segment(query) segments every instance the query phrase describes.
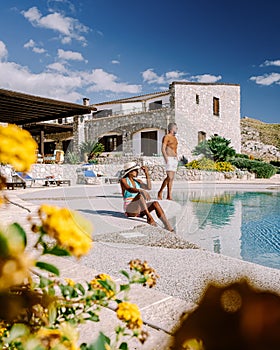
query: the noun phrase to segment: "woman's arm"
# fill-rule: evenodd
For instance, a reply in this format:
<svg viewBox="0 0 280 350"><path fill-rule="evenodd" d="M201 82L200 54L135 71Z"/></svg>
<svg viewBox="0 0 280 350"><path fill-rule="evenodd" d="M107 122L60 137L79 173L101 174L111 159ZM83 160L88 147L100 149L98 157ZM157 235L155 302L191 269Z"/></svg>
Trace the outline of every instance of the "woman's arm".
<svg viewBox="0 0 280 350"><path fill-rule="evenodd" d="M148 171L148 167L144 166L143 166L140 168L144 171L146 178L147 183L146 184L141 181L140 184L141 188L148 190L152 190L150 189L152 188L150 176Z"/></svg>
<svg viewBox="0 0 280 350"><path fill-rule="evenodd" d="M126 180L124 179L126 178L122 178L120 181L120 182L123 192L126 190L131 193L140 193L141 191L142 190L132 187L131 187L128 185Z"/></svg>

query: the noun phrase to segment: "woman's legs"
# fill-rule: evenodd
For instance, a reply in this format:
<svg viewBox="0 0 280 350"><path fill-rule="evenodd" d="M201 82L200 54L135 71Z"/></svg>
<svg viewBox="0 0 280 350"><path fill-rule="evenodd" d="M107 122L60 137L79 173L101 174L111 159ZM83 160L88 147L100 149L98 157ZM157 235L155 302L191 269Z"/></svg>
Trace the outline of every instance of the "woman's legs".
<svg viewBox="0 0 280 350"><path fill-rule="evenodd" d="M127 215L131 217L134 217L140 214L140 216L146 216L147 218L147 223L148 223L153 226L156 226L156 223L153 218L151 214L150 215L150 210L148 209L147 204L145 200L142 195L138 194L131 202L127 207L126 210Z"/></svg>
<svg viewBox="0 0 280 350"><path fill-rule="evenodd" d="M155 211L157 216L163 223L166 230L173 232L174 230L170 224L162 208L159 203L160 202L154 201L150 203L148 207L149 212L152 212L154 209Z"/></svg>

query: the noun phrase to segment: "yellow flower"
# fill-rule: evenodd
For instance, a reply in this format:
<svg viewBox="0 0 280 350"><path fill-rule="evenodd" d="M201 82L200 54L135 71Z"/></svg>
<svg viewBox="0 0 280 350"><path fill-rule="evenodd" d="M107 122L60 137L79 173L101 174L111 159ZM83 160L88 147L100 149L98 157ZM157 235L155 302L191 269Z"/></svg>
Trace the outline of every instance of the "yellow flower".
<svg viewBox="0 0 280 350"><path fill-rule="evenodd" d="M25 172L29 170L32 164L36 163L36 154L37 144L28 131L22 129L15 125L10 124L6 126L0 126L0 163L9 164L13 166L15 170Z"/></svg>
<svg viewBox="0 0 280 350"><path fill-rule="evenodd" d="M6 325L3 321L0 321L0 339L4 336L6 329L7 331Z"/></svg>
<svg viewBox="0 0 280 350"><path fill-rule="evenodd" d="M204 347L202 341L199 339L192 338L185 341L182 345L182 349L191 350L204 350Z"/></svg>
<svg viewBox="0 0 280 350"><path fill-rule="evenodd" d="M123 302L119 304L116 313L117 311L117 317L121 320L127 323L128 328L133 329L137 329L141 327L143 323L140 312L137 305L129 302Z"/></svg>
<svg viewBox="0 0 280 350"><path fill-rule="evenodd" d="M73 280L69 278L65 278L66 283L70 286L73 287L74 287L76 283L75 284L75 280L74 282Z"/></svg>
<svg viewBox="0 0 280 350"><path fill-rule="evenodd" d="M105 281L112 281L112 278L108 275L103 273L96 276L90 283L93 289L97 289L103 291L106 295L109 299L110 298L114 297L115 293L113 290L108 290L101 285L100 280Z"/></svg>
<svg viewBox="0 0 280 350"><path fill-rule="evenodd" d="M58 244L63 248L69 251L73 255L77 257L88 253L92 246L92 239L91 237L92 227L91 223L76 212L65 208L61 208L44 204L40 208L38 213L41 220L44 231L51 237L57 240Z"/></svg>
<svg viewBox="0 0 280 350"><path fill-rule="evenodd" d="M26 255L23 253L16 256L3 259L0 258L0 291L6 289L10 288L11 286L20 284L24 283L25 279L29 278L30 274L29 269L34 265L34 261L32 260Z"/></svg>

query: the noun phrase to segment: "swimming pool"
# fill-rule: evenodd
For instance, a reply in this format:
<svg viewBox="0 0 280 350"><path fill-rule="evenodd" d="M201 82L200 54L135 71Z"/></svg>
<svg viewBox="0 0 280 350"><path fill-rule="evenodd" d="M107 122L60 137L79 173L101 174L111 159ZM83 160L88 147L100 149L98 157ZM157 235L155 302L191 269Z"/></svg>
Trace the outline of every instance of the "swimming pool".
<svg viewBox="0 0 280 350"><path fill-rule="evenodd" d="M184 237L185 239L197 244L201 247L211 251L266 266L280 269L280 192L276 191L262 191L262 192L211 190L191 191L181 191L175 190L173 196L175 201L182 205L182 209L181 213L172 218L172 224L176 226L176 231Z"/></svg>

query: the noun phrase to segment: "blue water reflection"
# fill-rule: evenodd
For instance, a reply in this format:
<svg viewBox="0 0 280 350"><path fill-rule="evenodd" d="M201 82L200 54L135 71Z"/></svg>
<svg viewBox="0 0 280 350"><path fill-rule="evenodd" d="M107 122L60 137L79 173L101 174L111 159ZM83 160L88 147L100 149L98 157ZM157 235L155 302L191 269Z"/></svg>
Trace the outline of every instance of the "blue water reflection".
<svg viewBox="0 0 280 350"><path fill-rule="evenodd" d="M280 193L276 191L250 192L224 191L214 192L205 192L195 191L184 193L175 191L174 198L177 202L181 204L183 209L181 213L176 216L175 221L177 232L182 233L185 239L195 243L208 250L248 261L266 266L280 269Z"/></svg>

